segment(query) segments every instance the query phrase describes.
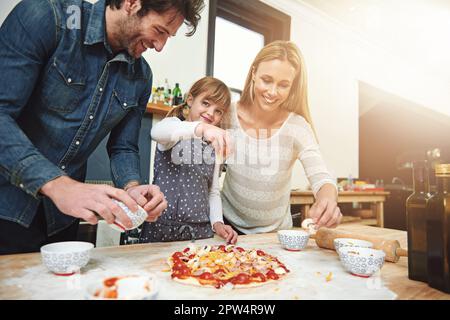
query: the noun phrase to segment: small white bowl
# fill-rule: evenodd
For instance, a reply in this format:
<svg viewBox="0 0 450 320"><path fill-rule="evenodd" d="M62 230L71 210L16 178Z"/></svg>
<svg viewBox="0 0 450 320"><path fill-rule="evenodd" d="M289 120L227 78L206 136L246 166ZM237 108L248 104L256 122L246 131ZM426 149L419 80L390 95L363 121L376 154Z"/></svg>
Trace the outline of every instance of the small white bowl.
<svg viewBox="0 0 450 320"><path fill-rule="evenodd" d="M374 244L368 241L361 240L348 238L337 238L335 239L334 240L334 247L337 253L341 247L355 247L368 248L372 248Z"/></svg>
<svg viewBox="0 0 450 320"><path fill-rule="evenodd" d="M340 258L341 262L346 270L353 275L361 277L367 278L371 276L379 270L380 270L384 263L385 259L385 252L381 250L377 250L369 248L349 247L343 247L338 251Z"/></svg>
<svg viewBox="0 0 450 320"><path fill-rule="evenodd" d="M108 277L104 279L98 280L88 285L85 291L85 298L89 300L155 300L159 291L156 279L154 275L147 273L143 275L120 275L116 277ZM123 296L115 298L108 298L99 296L103 289L109 288L105 286L105 281L109 280L115 278L120 278L122 288L118 290L118 295L122 294ZM148 286L151 290L142 292L142 287ZM127 288L123 287L124 284Z"/></svg>
<svg viewBox="0 0 450 320"><path fill-rule="evenodd" d="M128 230L132 230L138 227L143 224L148 217L147 213L142 207L138 206L138 210L137 211L133 213L125 204L119 201L113 199L113 200L127 215L130 219L132 223L132 227L130 228L126 228L121 222L117 220L112 224L110 224L110 227L120 232L124 232Z"/></svg>
<svg viewBox="0 0 450 320"><path fill-rule="evenodd" d="M293 251L299 251L304 249L307 245L310 235L308 232L301 230L281 230L277 232L279 241L286 250Z"/></svg>
<svg viewBox="0 0 450 320"><path fill-rule="evenodd" d="M92 243L86 242L68 241L70 242L61 242L49 244L42 247L40 249L42 260L48 269L57 275L68 276L80 271L80 269L87 265L90 259L90 253L94 246Z"/></svg>

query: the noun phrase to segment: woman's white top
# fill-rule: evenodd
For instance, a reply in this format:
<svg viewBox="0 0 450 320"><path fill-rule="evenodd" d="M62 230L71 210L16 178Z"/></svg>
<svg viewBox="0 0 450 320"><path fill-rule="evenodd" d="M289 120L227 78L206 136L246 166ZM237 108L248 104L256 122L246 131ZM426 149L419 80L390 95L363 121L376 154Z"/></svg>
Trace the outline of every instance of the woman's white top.
<svg viewBox="0 0 450 320"><path fill-rule="evenodd" d="M223 127L231 132L234 142L234 154L226 160L227 169L223 187L221 194L224 217L230 221L232 225L245 234L264 233L292 227L292 218L290 210L290 203L291 181L294 164L297 159L301 161L313 192L315 196L324 184L332 184L336 187L336 180L328 171L311 127L303 117L291 112L288 117L280 128L265 135L270 138L264 138L264 132L260 132L259 139L254 138L247 133L240 125L237 114L236 104L232 104L229 114L223 122Z"/></svg>

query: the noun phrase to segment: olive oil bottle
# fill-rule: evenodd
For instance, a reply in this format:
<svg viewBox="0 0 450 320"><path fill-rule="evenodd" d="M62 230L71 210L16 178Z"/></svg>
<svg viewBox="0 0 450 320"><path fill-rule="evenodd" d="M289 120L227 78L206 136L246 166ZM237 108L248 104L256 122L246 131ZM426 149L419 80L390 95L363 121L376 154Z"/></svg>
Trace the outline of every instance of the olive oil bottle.
<svg viewBox="0 0 450 320"><path fill-rule="evenodd" d="M450 293L450 206L450 164L440 164L435 166L435 172L437 188L437 192L429 199L427 206L427 258L428 284L432 287L445 292Z"/></svg>
<svg viewBox="0 0 450 320"><path fill-rule="evenodd" d="M428 165L426 161L418 161L413 163L413 184L414 192L410 195L406 201L407 223L408 247L408 277L413 280L427 282L427 227L426 223L427 219L427 203L430 197L429 174Z"/></svg>

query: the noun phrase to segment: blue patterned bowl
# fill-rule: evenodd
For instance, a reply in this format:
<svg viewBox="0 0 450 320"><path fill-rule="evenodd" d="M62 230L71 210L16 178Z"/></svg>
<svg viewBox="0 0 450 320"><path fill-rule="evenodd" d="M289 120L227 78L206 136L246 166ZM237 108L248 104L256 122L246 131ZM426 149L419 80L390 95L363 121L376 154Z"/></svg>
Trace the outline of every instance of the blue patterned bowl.
<svg viewBox="0 0 450 320"><path fill-rule="evenodd" d="M337 253L343 247L353 247L372 248L373 246L372 242L362 240L347 238L337 238L335 239L334 240L334 247Z"/></svg>
<svg viewBox="0 0 450 320"><path fill-rule="evenodd" d="M43 263L48 269L57 275L66 276L79 272L81 268L87 265L90 259L90 253L94 245L88 242L78 242L74 241L72 242L62 242L54 243L43 246L40 250Z"/></svg>
<svg viewBox="0 0 450 320"><path fill-rule="evenodd" d="M148 216L147 212L141 207L139 205L137 211L133 213L125 204L119 201L113 199L113 200L127 215L130 219L132 223L132 227L130 228L126 228L120 221L116 219L116 220L113 224L109 224L110 227L117 231L122 232L135 229L144 223Z"/></svg>
<svg viewBox="0 0 450 320"><path fill-rule="evenodd" d="M379 270L380 270L384 263L385 259L385 252L381 250L377 250L369 248L351 247L342 247L338 252L342 263L345 269L353 275L361 277L367 278L371 276Z"/></svg>
<svg viewBox="0 0 450 320"><path fill-rule="evenodd" d="M277 232L279 241L286 250L293 251L299 251L304 249L307 245L310 235L308 232L300 230L281 230Z"/></svg>

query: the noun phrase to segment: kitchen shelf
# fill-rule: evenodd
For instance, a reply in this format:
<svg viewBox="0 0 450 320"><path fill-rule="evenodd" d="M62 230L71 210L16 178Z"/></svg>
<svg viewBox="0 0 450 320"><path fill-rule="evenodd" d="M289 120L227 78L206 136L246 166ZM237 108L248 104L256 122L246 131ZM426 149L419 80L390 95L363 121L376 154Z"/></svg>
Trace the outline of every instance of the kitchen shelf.
<svg viewBox="0 0 450 320"><path fill-rule="evenodd" d="M147 105L146 112L149 113L165 116L167 115L167 113L173 109L172 107L161 103L162 104L156 104L150 103Z"/></svg>

